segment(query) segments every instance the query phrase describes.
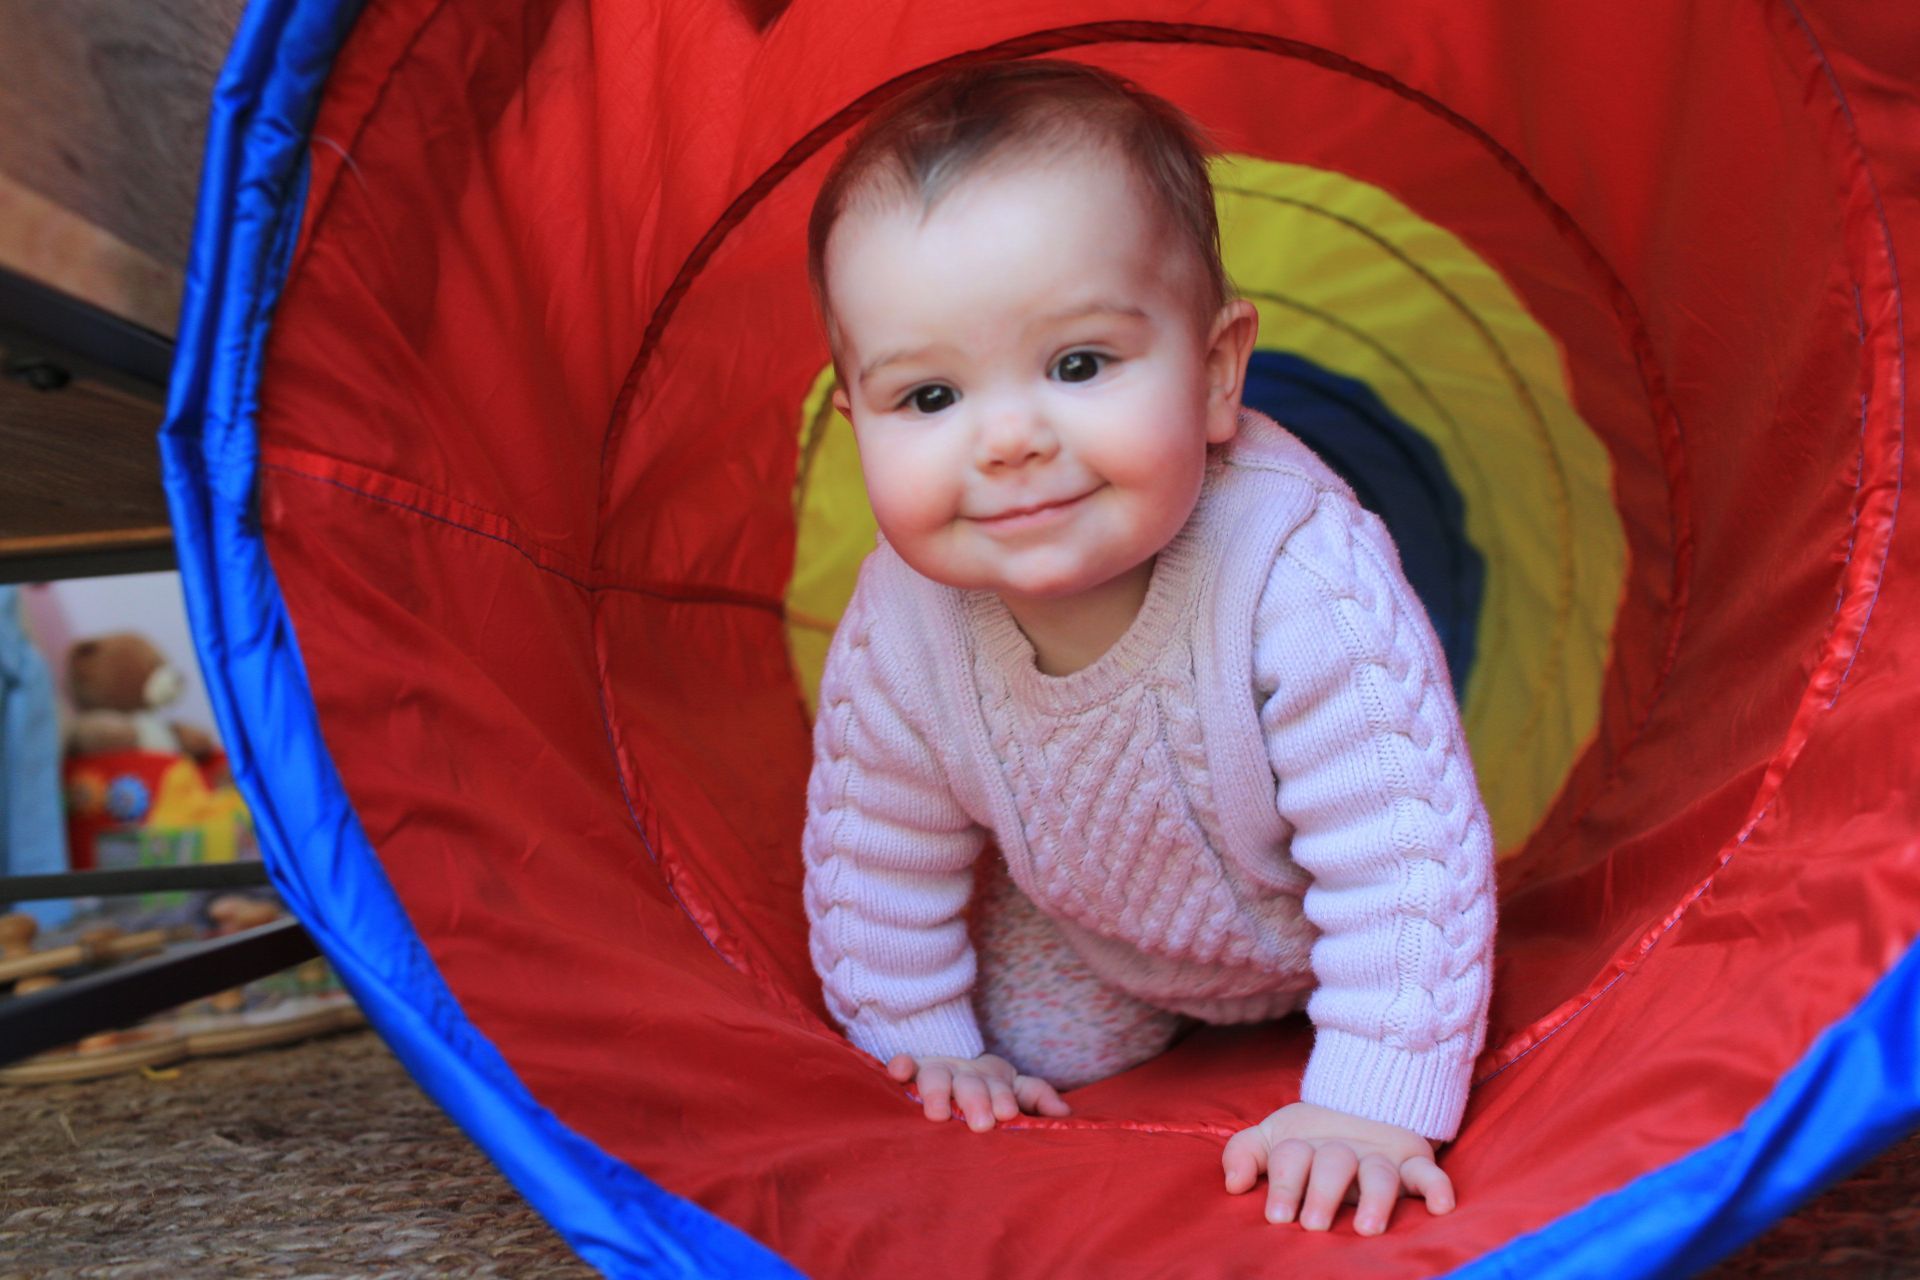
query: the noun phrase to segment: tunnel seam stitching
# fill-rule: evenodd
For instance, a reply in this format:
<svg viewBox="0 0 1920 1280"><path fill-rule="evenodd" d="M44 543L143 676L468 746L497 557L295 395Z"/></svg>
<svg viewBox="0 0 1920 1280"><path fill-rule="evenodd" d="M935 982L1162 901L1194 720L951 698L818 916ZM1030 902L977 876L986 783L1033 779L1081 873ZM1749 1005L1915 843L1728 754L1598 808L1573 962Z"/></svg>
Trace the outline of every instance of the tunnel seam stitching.
<svg viewBox="0 0 1920 1280"><path fill-rule="evenodd" d="M717 604L753 608L784 616L784 605L779 601L719 587L675 587L643 583L594 582L558 565L543 562L543 556L559 560L564 557L527 537L511 522L498 517L511 534L491 531L395 496L381 494L338 478L276 461L263 461L260 469L324 485L508 547L540 571L559 578L589 595L604 592L635 594L676 603ZM397 477L365 468L356 468L404 486L410 483ZM263 452L285 454L285 450L271 446Z"/></svg>
<svg viewBox="0 0 1920 1280"><path fill-rule="evenodd" d="M1847 165L1849 178L1840 194L1840 210L1851 213L1860 202L1852 179L1864 181L1886 260L1888 291L1894 307L1896 330L1892 355L1895 379L1891 508L1879 557L1879 569L1844 668L1829 699L1811 714L1824 716L1836 703L1861 648L1882 586L1904 487L1906 349L1899 339L1904 327L1904 295L1898 271L1890 224L1844 89L1818 41L1793 0L1779 0L1799 28L1828 83L1852 146ZM1808 694L1839 658L1832 653L1811 673L1780 746L1768 760L1755 796L1759 803L1705 875L1658 924L1612 957L1613 976L1570 1011L1553 1010L1509 1039L1502 1054L1549 1022L1546 1032L1474 1082L1478 1086L1529 1055L1593 1005L1622 978L1634 972L1717 879L1774 810L1785 781L1811 736ZM1863 393L1859 450L1862 466L1851 507L1848 552L1841 566L1842 599L1836 603L1821 642L1823 648L1834 640L1837 621L1846 604L1845 577L1856 561L1858 529L1866 477L1867 437L1872 399L1870 385ZM1860 285L1849 266L1848 281L1856 295L1856 310L1862 325L1856 344L1866 351L1868 339L1858 301ZM1852 248L1851 234L1844 241Z"/></svg>

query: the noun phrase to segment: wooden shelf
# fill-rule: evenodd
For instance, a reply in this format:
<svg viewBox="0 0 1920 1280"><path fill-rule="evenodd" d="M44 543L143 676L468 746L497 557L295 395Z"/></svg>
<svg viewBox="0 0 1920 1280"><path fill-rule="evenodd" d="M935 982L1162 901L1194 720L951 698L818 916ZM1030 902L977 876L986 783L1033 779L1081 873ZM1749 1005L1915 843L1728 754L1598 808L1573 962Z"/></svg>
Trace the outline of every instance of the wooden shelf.
<svg viewBox="0 0 1920 1280"><path fill-rule="evenodd" d="M25 581L171 568L174 563L169 516L161 485L157 435L164 409L163 379L169 345L162 338L16 277L0 279L0 459L0 581ZM35 324L32 330L18 324L24 316Z"/></svg>
<svg viewBox="0 0 1920 1280"><path fill-rule="evenodd" d="M213 86L245 0L30 0L18 17L19 37L0 42L0 112L9 132L0 156L0 390L0 583L149 570L173 566L169 517L160 484L157 436ZM27 364L41 363L40 388Z"/></svg>
<svg viewBox="0 0 1920 1280"><path fill-rule="evenodd" d="M0 578L15 581L52 576L79 576L74 569L108 572L168 566L172 563L171 529L160 483L157 441L160 407L152 394L144 396L80 376L58 390L36 390L19 376L0 378L0 455L9 461L0 471ZM0 338L0 360L13 361L16 349Z"/></svg>

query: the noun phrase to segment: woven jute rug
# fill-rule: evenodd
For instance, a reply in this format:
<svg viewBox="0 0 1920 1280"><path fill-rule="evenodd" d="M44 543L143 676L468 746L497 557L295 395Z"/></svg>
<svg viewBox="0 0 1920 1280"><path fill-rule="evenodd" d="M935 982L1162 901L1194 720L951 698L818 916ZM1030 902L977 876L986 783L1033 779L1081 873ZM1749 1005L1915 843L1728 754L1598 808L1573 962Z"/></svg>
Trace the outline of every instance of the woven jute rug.
<svg viewBox="0 0 1920 1280"><path fill-rule="evenodd" d="M593 1277L483 1156L418 1089L376 1035L362 1031L228 1058L191 1059L157 1078L134 1074L85 1083L0 1089L0 1277L99 1277L181 1280L202 1277Z"/></svg>
<svg viewBox="0 0 1920 1280"><path fill-rule="evenodd" d="M417 1087L373 1034L364 1031L236 1057L191 1060L169 1073L0 1091L0 1278L389 1277L588 1277L592 1275ZM1909 1139L1712 1272L1714 1280L1831 1276L1871 1279L1920 1276L1920 1140Z"/></svg>

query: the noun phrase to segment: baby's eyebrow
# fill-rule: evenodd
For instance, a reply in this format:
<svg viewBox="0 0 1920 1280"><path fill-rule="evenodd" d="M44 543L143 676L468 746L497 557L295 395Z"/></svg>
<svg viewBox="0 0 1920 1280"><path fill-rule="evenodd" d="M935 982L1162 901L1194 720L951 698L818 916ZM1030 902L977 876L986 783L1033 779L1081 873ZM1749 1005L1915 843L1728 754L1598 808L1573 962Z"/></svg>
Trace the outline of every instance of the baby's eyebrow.
<svg viewBox="0 0 1920 1280"><path fill-rule="evenodd" d="M862 386L879 370L889 364L918 357L935 349L934 345L914 348L893 350L883 353L864 365L857 373L856 380Z"/></svg>
<svg viewBox="0 0 1920 1280"><path fill-rule="evenodd" d="M1112 315L1128 319L1151 320L1149 314L1139 306L1112 300L1097 299L1073 305L1035 317L1028 325L1028 329L1058 324L1092 315ZM856 382L862 386L886 365L919 357L937 349L940 343L925 346L884 352L862 366L856 376Z"/></svg>
<svg viewBox="0 0 1920 1280"><path fill-rule="evenodd" d="M1036 318L1034 324L1054 324L1098 314L1108 314L1145 320L1150 318L1147 312L1138 306L1113 300L1097 299L1072 305L1057 311L1048 313Z"/></svg>

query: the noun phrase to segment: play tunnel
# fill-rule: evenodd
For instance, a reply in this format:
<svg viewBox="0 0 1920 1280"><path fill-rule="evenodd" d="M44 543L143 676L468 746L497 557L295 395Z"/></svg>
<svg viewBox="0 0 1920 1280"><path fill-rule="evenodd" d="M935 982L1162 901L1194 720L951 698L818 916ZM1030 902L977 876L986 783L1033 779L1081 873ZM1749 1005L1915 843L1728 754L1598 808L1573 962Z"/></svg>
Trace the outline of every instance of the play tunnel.
<svg viewBox="0 0 1920 1280"><path fill-rule="evenodd" d="M1717 1258L1920 1116L1920 828L1915 540L1902 516L1913 325L1902 291L1920 260L1920 35L1898 7L1865 0L1650 0L1646 3L989 0L957 6L863 0L255 0L220 82L164 451L190 607L219 718L278 885L409 1069L584 1257L610 1275L1082 1276L1676 1274ZM1501 917L1490 1033L1462 1134L1443 1155L1461 1205L1442 1219L1406 1202L1382 1239L1266 1226L1259 1198L1222 1192L1223 1139L1294 1098L1312 1034L1304 1020L1201 1031L1152 1063L1069 1095L1076 1114L976 1133L936 1124L828 1021L807 955L799 850L817 669L872 527L804 280L804 219L827 166L874 107L924 76L975 58L1043 55L1096 62L1178 102L1212 135L1228 273L1262 315L1247 398L1314 445L1390 527L1443 643L1501 850Z"/></svg>

